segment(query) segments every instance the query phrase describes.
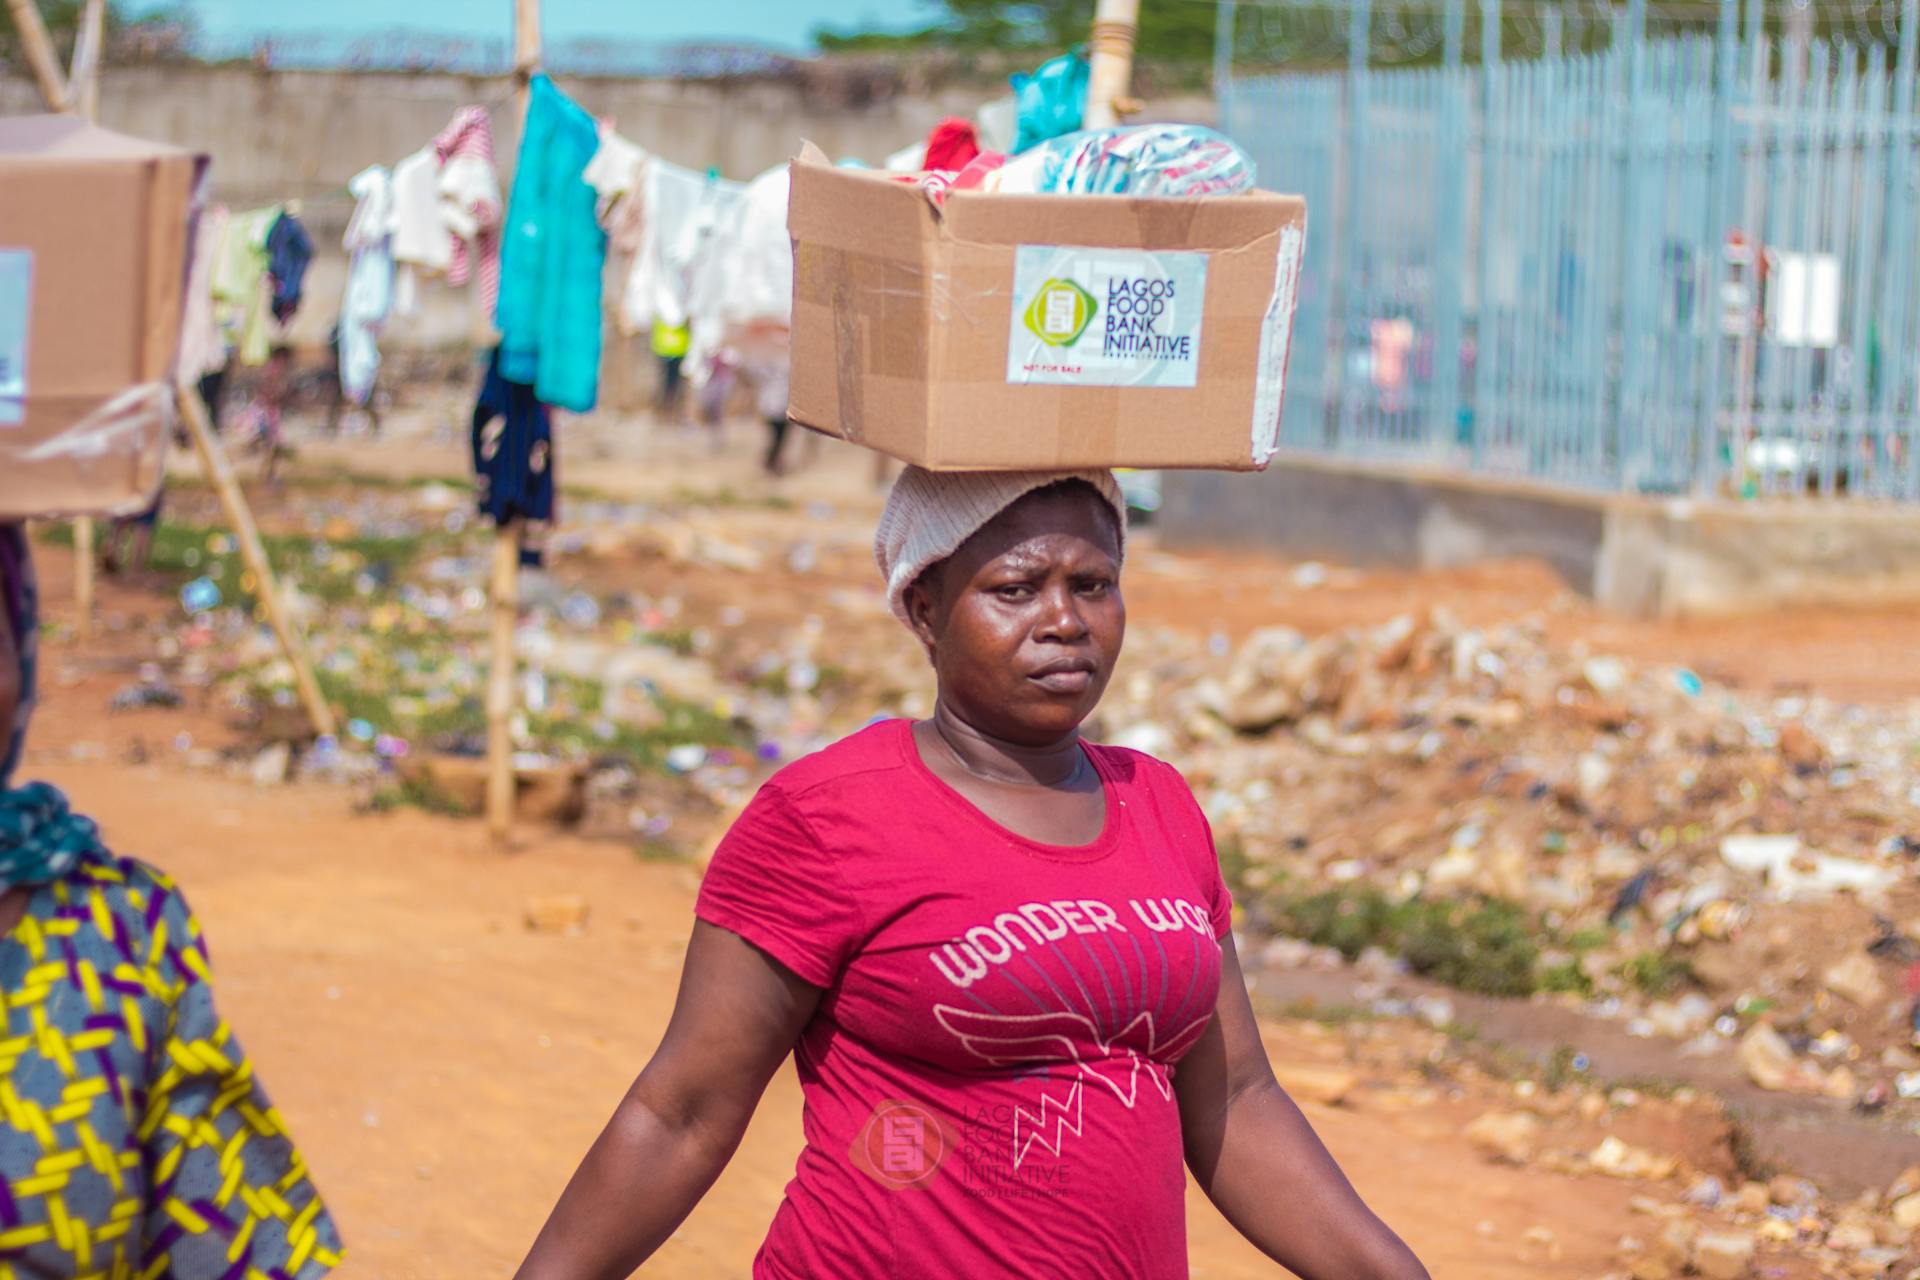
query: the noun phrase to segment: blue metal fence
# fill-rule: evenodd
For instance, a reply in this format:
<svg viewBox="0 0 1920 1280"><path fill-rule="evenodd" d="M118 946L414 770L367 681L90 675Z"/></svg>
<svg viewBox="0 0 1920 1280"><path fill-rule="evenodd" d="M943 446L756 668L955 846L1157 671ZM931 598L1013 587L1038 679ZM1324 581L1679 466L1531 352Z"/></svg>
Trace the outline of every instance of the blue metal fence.
<svg viewBox="0 0 1920 1280"><path fill-rule="evenodd" d="M1578 486L1656 493L1920 498L1920 288L1916 259L1920 132L1915 93L1920 0L1902 0L1894 46L1771 35L1758 0L1719 0L1717 29L1649 39L1643 0L1618 8L1606 49L1503 61L1499 0L1480 0L1481 59L1469 65L1462 49L1466 0L1447 0L1444 65L1410 70L1369 67L1367 0L1355 0L1349 71L1218 77L1222 126L1254 153L1264 185L1305 194L1312 214L1282 433L1286 447L1454 466Z"/></svg>

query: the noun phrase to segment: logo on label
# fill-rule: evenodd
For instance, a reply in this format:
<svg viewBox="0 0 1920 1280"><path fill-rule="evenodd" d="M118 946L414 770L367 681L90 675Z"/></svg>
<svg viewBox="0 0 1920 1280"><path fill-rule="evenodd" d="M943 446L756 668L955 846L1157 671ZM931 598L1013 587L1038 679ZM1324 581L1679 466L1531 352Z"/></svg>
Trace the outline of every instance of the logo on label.
<svg viewBox="0 0 1920 1280"><path fill-rule="evenodd" d="M928 1110L906 1101L888 1100L880 1103L853 1143L849 1154L854 1164L874 1180L891 1189L902 1189L924 1185L933 1177L952 1146L942 1122Z"/></svg>
<svg viewBox="0 0 1920 1280"><path fill-rule="evenodd" d="M1026 310L1024 320L1029 330L1043 342L1056 347L1071 347L1085 333L1099 310L1099 303L1085 288L1071 280L1053 278L1039 288Z"/></svg>

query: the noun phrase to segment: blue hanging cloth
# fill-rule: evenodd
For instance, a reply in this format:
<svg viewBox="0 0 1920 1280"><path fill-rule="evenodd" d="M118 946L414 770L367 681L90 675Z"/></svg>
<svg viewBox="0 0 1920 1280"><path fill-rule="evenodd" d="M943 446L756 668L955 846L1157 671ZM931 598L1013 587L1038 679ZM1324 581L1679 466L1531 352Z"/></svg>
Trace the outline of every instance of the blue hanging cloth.
<svg viewBox="0 0 1920 1280"><path fill-rule="evenodd" d="M601 293L607 238L596 217L596 192L582 177L600 142L593 117L564 95L546 75L536 75L531 82L530 100L503 233L500 290L495 318L502 335L500 370L506 381L531 386L539 402L582 414L595 408L601 351Z"/></svg>
<svg viewBox="0 0 1920 1280"><path fill-rule="evenodd" d="M1088 96L1089 64L1082 52L1076 49L1046 62L1030 74L1016 74L1010 79L1015 93L1017 124L1015 154L1047 140L1080 130L1083 126Z"/></svg>
<svg viewBox="0 0 1920 1280"><path fill-rule="evenodd" d="M555 461L550 413L531 387L502 376L503 354L497 347L490 357L472 417L471 442L479 512L499 526L520 519L523 524L522 563L539 566L545 527L554 515Z"/></svg>

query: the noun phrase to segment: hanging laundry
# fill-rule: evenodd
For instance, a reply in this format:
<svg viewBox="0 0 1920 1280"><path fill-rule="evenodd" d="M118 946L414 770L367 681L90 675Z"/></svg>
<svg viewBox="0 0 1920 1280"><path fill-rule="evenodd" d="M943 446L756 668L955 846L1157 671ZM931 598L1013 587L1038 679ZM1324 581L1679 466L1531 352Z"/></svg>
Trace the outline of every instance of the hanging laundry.
<svg viewBox="0 0 1920 1280"><path fill-rule="evenodd" d="M342 242L350 257L337 331L339 371L342 394L356 406L367 405L381 364L378 335L393 308L395 272L391 231L393 195L391 176L385 168L375 165L356 175L348 185L357 202Z"/></svg>
<svg viewBox="0 0 1920 1280"><path fill-rule="evenodd" d="M533 387L503 377L503 350L497 346L491 355L472 417L472 455L478 486L478 510L497 525L523 520L522 564L540 565L545 526L553 518L555 489L553 441L549 408L537 398Z"/></svg>
<svg viewBox="0 0 1920 1280"><path fill-rule="evenodd" d="M952 117L940 121L929 134L919 169L959 171L972 161L981 152L975 124L962 118Z"/></svg>
<svg viewBox="0 0 1920 1280"><path fill-rule="evenodd" d="M313 255L313 243L303 225L295 214L284 210L269 231L266 242L268 267L272 282L272 313L278 324L285 325L297 311L302 299L304 277Z"/></svg>
<svg viewBox="0 0 1920 1280"><path fill-rule="evenodd" d="M492 127L487 111L478 105L462 108L432 144L440 165L437 187L439 217L450 238L447 282L459 287L476 278L484 312L491 315L497 302L499 279L499 244L502 198L495 166Z"/></svg>
<svg viewBox="0 0 1920 1280"><path fill-rule="evenodd" d="M603 301L618 321L617 310L643 240L647 212L643 186L651 158L645 150L618 136L608 124L601 125L599 148L582 176L596 192L596 215L608 236L608 251L603 277Z"/></svg>
<svg viewBox="0 0 1920 1280"><path fill-rule="evenodd" d="M176 377L195 383L228 363L229 355L217 321L213 293L214 273L228 219L228 211L224 205L207 205L199 214L194 231L176 369Z"/></svg>
<svg viewBox="0 0 1920 1280"><path fill-rule="evenodd" d="M1215 131L1196 125L1157 124L1129 126L1080 132L1053 139L1015 157L983 179L983 189L1004 194L1025 193L1086 194L1174 197L1239 194L1254 187L1255 164L1245 151Z"/></svg>
<svg viewBox="0 0 1920 1280"><path fill-rule="evenodd" d="M1084 54L1076 50L1050 60L1030 74L1017 74L1010 78L1014 89L1017 124L1014 152L1019 153L1041 142L1079 130L1083 126L1088 94L1089 66Z"/></svg>
<svg viewBox="0 0 1920 1280"><path fill-rule="evenodd" d="M788 166L781 165L758 176L719 218L709 234L710 251L702 253L693 266L688 297L692 331L688 362L699 376L714 354L728 347L746 361L785 364L788 350L793 288L793 253L787 222L790 181Z"/></svg>
<svg viewBox="0 0 1920 1280"><path fill-rule="evenodd" d="M389 222L392 254L397 265L395 311L410 316L416 308L418 276L444 273L451 264L452 246L438 206L439 159L429 146L401 160L392 172L392 207Z"/></svg>
<svg viewBox="0 0 1920 1280"><path fill-rule="evenodd" d="M506 378L531 385L541 402L581 413L591 411L597 400L601 342L601 298L606 236L594 216L596 193L581 177L600 143L593 117L565 96L546 75L534 76L524 132L516 168L502 249L502 274L496 320L501 333L500 368Z"/></svg>
<svg viewBox="0 0 1920 1280"><path fill-rule="evenodd" d="M645 150L604 127L600 130L598 147L582 176L596 193L595 213L615 246L631 252L638 247L639 217L633 215L645 207L642 188L650 156ZM630 202L634 205L634 212L623 216L619 211L621 206Z"/></svg>
<svg viewBox="0 0 1920 1280"><path fill-rule="evenodd" d="M216 314L228 344L236 348L243 366L256 367L265 364L269 353L272 294L267 237L284 212L278 205L229 216L214 263L213 292Z"/></svg>
<svg viewBox="0 0 1920 1280"><path fill-rule="evenodd" d="M691 277L711 230L744 195L745 185L710 174L704 176L655 158L646 167L643 184L644 217L640 241L620 304L619 317L623 331L630 334L645 332L657 321L676 326L687 322Z"/></svg>

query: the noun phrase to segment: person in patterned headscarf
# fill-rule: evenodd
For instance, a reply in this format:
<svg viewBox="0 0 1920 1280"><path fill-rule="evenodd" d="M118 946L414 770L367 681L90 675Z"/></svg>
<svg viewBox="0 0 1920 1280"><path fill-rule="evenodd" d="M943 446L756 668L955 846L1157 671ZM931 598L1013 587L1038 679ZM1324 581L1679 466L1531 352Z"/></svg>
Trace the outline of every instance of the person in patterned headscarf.
<svg viewBox="0 0 1920 1280"><path fill-rule="evenodd" d="M206 946L190 906L169 876L108 851L94 822L70 810L64 794L48 784L14 782L34 694L38 602L24 530L20 524L0 524L0 798L0 1087L0 1275L69 1280L83 1276L215 1280L231 1277L318 1280L340 1262L341 1240L283 1123L214 1002Z"/></svg>

